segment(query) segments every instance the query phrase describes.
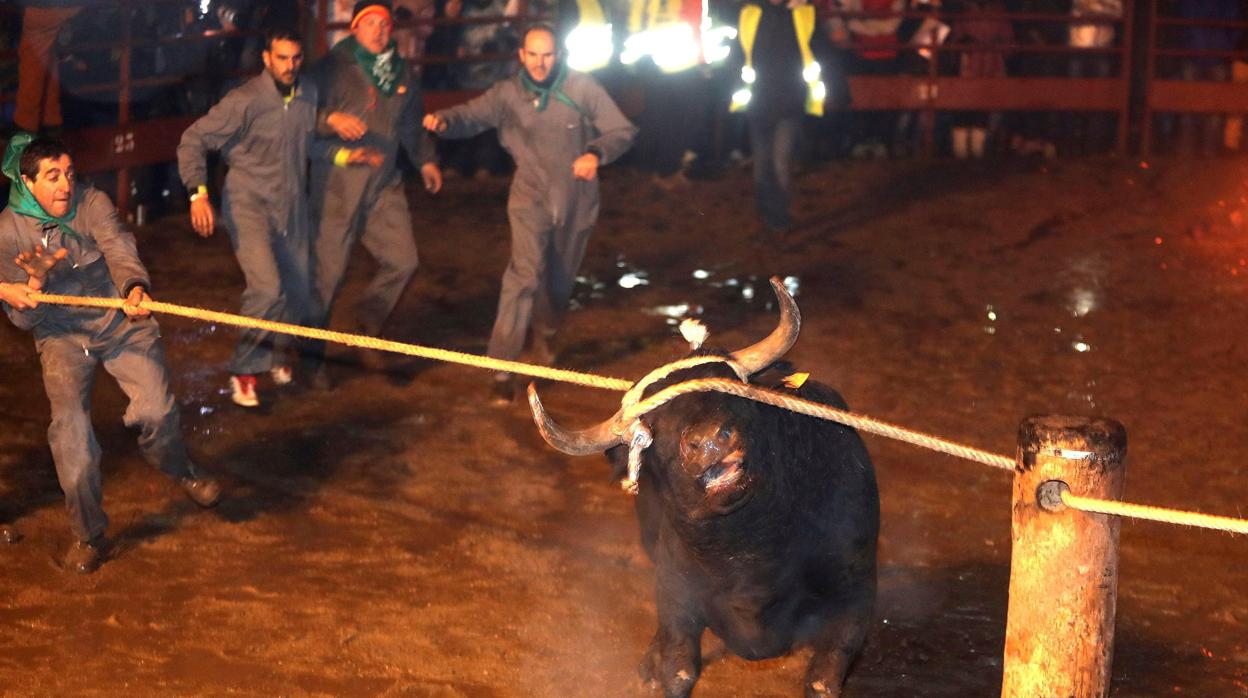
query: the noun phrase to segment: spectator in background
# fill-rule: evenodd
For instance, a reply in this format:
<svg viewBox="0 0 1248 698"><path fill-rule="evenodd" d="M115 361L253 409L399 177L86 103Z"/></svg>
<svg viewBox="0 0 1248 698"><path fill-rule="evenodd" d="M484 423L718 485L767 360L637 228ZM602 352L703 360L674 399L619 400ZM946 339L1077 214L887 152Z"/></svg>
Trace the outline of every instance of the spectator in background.
<svg viewBox="0 0 1248 698"><path fill-rule="evenodd" d="M21 36L18 47L19 73L14 122L18 129L34 133L45 131L59 131L63 125L58 64L54 49L57 37L63 26L82 9L56 0L28 0L23 15Z"/></svg>
<svg viewBox="0 0 1248 698"><path fill-rule="evenodd" d="M1056 157L1057 151L1055 143L1061 130L1061 115L1056 112L1030 111L1026 112L1012 112L1006 117L1011 135L1010 147L1012 151L1021 155L1042 155L1048 158ZM1023 50L1010 59L1012 72L1019 77L1058 77L1067 75L1067 57L1059 53ZM1014 24L1014 34L1019 44L1039 47L1068 45L1068 26L1058 22L1018 20ZM1013 13L1040 15L1065 15L1069 13L1069 0L1008 0L1007 9Z"/></svg>
<svg viewBox="0 0 1248 698"><path fill-rule="evenodd" d="M1178 152L1190 155L1212 156L1220 151L1226 115L1217 113L1199 114L1189 112L1178 115ZM1232 27L1195 24L1181 27L1180 44L1183 49L1216 52L1231 52L1237 49L1244 35L1243 31ZM1183 0L1176 4L1177 15L1183 19L1221 22L1242 20L1244 15L1242 0ZM1180 78L1187 81L1203 81L1226 82L1230 80L1230 58L1216 55L1183 56L1180 66Z"/></svg>
<svg viewBox="0 0 1248 698"><path fill-rule="evenodd" d="M1091 152L1104 152L1112 147L1114 115L1110 114L1088 113L1071 115L1068 121L1066 148L1067 153L1076 155ZM1115 46L1116 26L1113 22L1072 22L1069 27L1068 44L1072 49L1107 49ZM1103 50L1072 53L1069 66L1069 76L1073 78L1109 78L1115 74L1116 56ZM1101 16L1107 18L1121 18L1123 13L1122 0L1072 0L1071 16Z"/></svg>
<svg viewBox="0 0 1248 698"><path fill-rule="evenodd" d="M349 23L352 19L355 0L329 0L328 15L327 19L329 23ZM344 29L332 29L328 31L327 40L327 45L331 47L335 46L350 35L350 30Z"/></svg>
<svg viewBox="0 0 1248 698"><path fill-rule="evenodd" d="M462 59L485 55L507 55L507 60L491 61L469 61L455 66L458 88L468 90L485 90L497 82L510 76L514 71L514 65L510 57L518 50L518 41L513 28L507 23L472 23L461 26L461 36L456 55ZM461 14L463 18L506 16L517 17L519 6L517 0L463 0Z"/></svg>
<svg viewBox="0 0 1248 698"><path fill-rule="evenodd" d="M899 40L897 33L902 21L900 14L907 6L906 0L838 0L839 9L852 13L870 13L874 15L849 18L843 23L853 48L854 61L849 73L861 75L896 75ZM855 143L852 153L855 157L887 157L889 143L893 140L897 116L895 112L876 113L856 112L854 121ZM839 32L834 26L830 31Z"/></svg>
<svg viewBox="0 0 1248 698"><path fill-rule="evenodd" d="M123 34L124 15L117 6L101 5L87 5L67 23L59 40L62 54L60 66L61 91L65 129L72 129L118 123L118 90L102 91L95 88L101 85L116 83L120 69L118 53L106 47L87 49L76 48L85 44L107 44Z"/></svg>
<svg viewBox="0 0 1248 698"><path fill-rule="evenodd" d="M513 57L518 49L518 42L512 27L506 23L471 23L458 26L458 40L454 54L459 59L469 59L450 66L450 74L454 90L483 91L514 73ZM448 158L447 164L465 176L472 176L478 172L499 176L508 173L512 167L511 159L492 134L484 133L457 144L442 146ZM519 7L517 0L461 0L460 18L517 16ZM488 61L470 60L483 55L508 56L505 60Z"/></svg>
<svg viewBox="0 0 1248 698"><path fill-rule="evenodd" d="M975 48L1013 43L1013 29L1010 23L1000 16L1006 11L1000 0L971 0L966 4L964 13L954 18L951 25L950 42ZM964 114L956 121L952 131L952 147L955 157L962 159L969 157L983 158L988 143L994 143L1000 131L1002 111ZM1007 74L1004 52L989 50L968 50L959 53L959 76L970 78L1004 78Z"/></svg>
<svg viewBox="0 0 1248 698"><path fill-rule="evenodd" d="M953 3L944 3L940 0L909 0L908 10L911 14L903 19L897 30L897 38L902 47L897 54L895 72L902 75L929 76L935 62L937 75L956 75L956 56L954 52L936 50L946 40L951 27L939 19L938 12ZM895 130L892 138L891 149L893 157L905 157L919 153L922 147L923 130L920 123L924 116L921 110L910 110L898 113L895 120ZM934 116L937 142L945 140L949 118L947 113L937 112Z"/></svg>
<svg viewBox="0 0 1248 698"><path fill-rule="evenodd" d="M427 41L433 32L433 25L427 22L435 17L435 3L431 0L395 0L394 7L396 27L393 32L399 55L411 62L416 74L423 74L423 68L417 61L424 55Z"/></svg>
<svg viewBox="0 0 1248 698"><path fill-rule="evenodd" d="M448 59L457 56L459 46L462 40L462 24L439 23L434 26L425 46L425 55ZM426 89L441 90L455 89L455 80L449 64L445 62L437 62L425 65L422 72L422 84ZM462 16L463 0L435 0L435 17L440 19L455 20Z"/></svg>

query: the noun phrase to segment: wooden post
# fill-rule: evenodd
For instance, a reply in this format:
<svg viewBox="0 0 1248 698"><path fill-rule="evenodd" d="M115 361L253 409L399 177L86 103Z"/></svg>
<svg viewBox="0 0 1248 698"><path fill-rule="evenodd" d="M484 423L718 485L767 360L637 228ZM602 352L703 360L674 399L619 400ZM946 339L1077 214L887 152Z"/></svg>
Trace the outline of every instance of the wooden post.
<svg viewBox="0 0 1248 698"><path fill-rule="evenodd" d="M1059 496L1063 487L1079 495L1118 500L1122 495L1126 434L1121 424L1108 420L1055 416L1031 417L1020 426L1018 464L1014 480L1011 573L1004 659L1003 698L1092 698L1108 696L1112 660L1118 564L1119 518L1080 512L1064 506Z"/></svg>

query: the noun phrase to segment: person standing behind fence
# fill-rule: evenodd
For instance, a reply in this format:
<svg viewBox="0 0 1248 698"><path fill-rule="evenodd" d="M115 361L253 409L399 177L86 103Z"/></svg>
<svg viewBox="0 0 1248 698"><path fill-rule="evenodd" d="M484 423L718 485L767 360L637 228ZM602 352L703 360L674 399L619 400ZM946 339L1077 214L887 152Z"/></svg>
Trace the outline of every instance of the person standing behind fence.
<svg viewBox="0 0 1248 698"><path fill-rule="evenodd" d="M331 308L343 280L352 249L358 238L379 266L355 311L356 330L369 336L378 335L417 268L418 258L403 181L397 166L400 144L410 161L419 168L426 190L435 194L442 186L441 172L435 160L434 142L420 127L424 114L418 78L400 55L391 36L392 20L391 5L384 0L361 0L354 5L350 36L338 43L312 70L319 88L318 135L333 145L374 147L384 158L377 169L340 168L323 161L312 162L311 191L314 217L319 218L314 247L316 287L322 304L320 324L327 327ZM324 363L324 342L309 344L309 357L319 385L328 386ZM365 350L359 357L368 368L384 369L381 354Z"/></svg>
<svg viewBox="0 0 1248 698"><path fill-rule="evenodd" d="M1079 155L1091 152L1099 152L1109 149L1112 136L1114 116L1109 114L1072 114L1067 129L1067 154ZM1115 24L1111 21L1103 22L1072 22L1069 28L1069 47L1079 49L1105 49L1113 47L1116 34ZM1072 52L1069 67L1069 77L1074 78L1109 78L1115 74L1115 58L1112 54L1101 51ZM1102 16L1108 19L1121 18L1123 13L1122 0L1073 0L1071 14L1076 17L1085 16Z"/></svg>
<svg viewBox="0 0 1248 698"><path fill-rule="evenodd" d="M246 281L240 314L260 319L298 324L320 321L321 312L312 287L310 263L311 228L306 191L309 146L316 124L316 88L310 81L298 79L303 60L302 40L296 32L280 29L269 32L262 55L265 71L232 91L184 132L177 150L180 176L191 195L190 214L193 229L204 238L212 235L217 217L208 196L207 152L220 151L229 168L224 187L222 209L232 245ZM268 372L276 385L287 385L294 379L291 364L283 354L289 336L256 329L243 330L230 363L232 401L243 407L258 407L257 375ZM342 157L344 164L366 163L381 156L367 149L352 149Z"/></svg>
<svg viewBox="0 0 1248 698"><path fill-rule="evenodd" d="M487 350L490 357L511 360L519 358L532 323L535 353L554 358L545 344L554 331L570 299L575 277L599 211L597 168L618 158L631 146L637 131L598 83L589 75L567 68L556 48L553 29L537 24L526 32L519 53L522 66L518 76L498 82L483 94L466 103L425 116L424 127L446 138L466 138L497 127L502 145L516 161L517 169L510 190L507 210L512 230L511 260L503 276L498 311ZM515 386L509 373L498 373L493 384L493 402L507 404L515 398Z"/></svg>
<svg viewBox="0 0 1248 698"><path fill-rule="evenodd" d="M965 5L964 13L956 16L952 21L949 41L953 44L965 44L973 49L959 52L959 76L966 78L1004 78L1007 74L1004 51L995 50L974 50L975 47L1003 46L1013 43L1013 26L1003 18L1005 7L999 0L972 0ZM1003 115L1001 111L963 113L956 117L952 133L952 149L956 158L963 159L969 157L982 158L999 133Z"/></svg>
<svg viewBox="0 0 1248 698"><path fill-rule="evenodd" d="M852 51L854 58L849 73L859 75L896 75L898 68L898 31L902 23L901 13L907 8L907 0L837 0L840 10L860 15L844 20L843 31L835 20L832 24L833 33L846 32L853 47ZM860 112L854 112L852 156L886 158L891 143L895 138L900 115L896 112Z"/></svg>
<svg viewBox="0 0 1248 698"><path fill-rule="evenodd" d="M28 0L23 13L21 38L18 47L18 87L14 115L14 127L34 134L42 130L58 131L62 125L58 61L54 50L57 37L62 27L80 11L81 7L68 7L54 0Z"/></svg>
<svg viewBox="0 0 1248 698"><path fill-rule="evenodd" d="M1213 156L1221 151L1226 113L1181 113L1178 118L1178 152L1188 155ZM1181 27L1181 47L1188 50L1204 52L1233 52L1237 50L1244 32L1233 27L1197 23ZM1176 5L1177 14L1181 18L1198 22L1237 22L1243 19L1242 0L1185 0ZM1221 55L1189 55L1181 58L1180 77L1186 81L1198 81L1229 82L1231 75L1231 58Z"/></svg>

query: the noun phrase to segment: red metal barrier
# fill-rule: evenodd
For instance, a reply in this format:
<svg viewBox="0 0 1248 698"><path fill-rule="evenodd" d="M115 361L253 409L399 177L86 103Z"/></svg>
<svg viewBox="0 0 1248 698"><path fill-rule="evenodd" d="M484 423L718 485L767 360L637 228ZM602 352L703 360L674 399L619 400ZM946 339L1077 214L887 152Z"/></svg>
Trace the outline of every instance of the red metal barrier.
<svg viewBox="0 0 1248 698"><path fill-rule="evenodd" d="M1248 21L1193 20L1158 16L1157 3L1151 3L1147 44L1148 48L1143 87L1140 153L1143 157L1149 155L1154 147L1154 116L1158 113L1190 114L1195 113L1248 113L1248 87L1243 83L1202 80L1182 80L1167 76L1158 77L1158 58L1209 58L1248 61L1248 50L1227 51L1199 50L1162 47L1160 40L1166 28L1196 27L1238 29L1248 35Z"/></svg>

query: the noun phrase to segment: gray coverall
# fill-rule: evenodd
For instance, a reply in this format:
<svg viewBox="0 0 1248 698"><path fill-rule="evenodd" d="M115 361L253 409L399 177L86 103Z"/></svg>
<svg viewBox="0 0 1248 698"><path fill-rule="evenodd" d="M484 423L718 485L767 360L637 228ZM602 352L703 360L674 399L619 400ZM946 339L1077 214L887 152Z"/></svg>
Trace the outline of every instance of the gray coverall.
<svg viewBox="0 0 1248 698"><path fill-rule="evenodd" d="M177 149L179 174L190 192L208 182L207 151L220 151L229 167L225 182L222 212L234 251L246 281L240 313L250 317L297 324L317 323L322 315L312 287L310 254L311 234L307 195L308 149L315 128L316 90L312 81L298 82L294 98L287 104L272 78L266 71L228 93L222 100L184 132ZM288 337L254 329L243 329L230 366L232 374L258 374L273 367L273 352L290 342Z"/></svg>
<svg viewBox="0 0 1248 698"><path fill-rule="evenodd" d="M171 391L158 326L152 317L129 319L121 311L45 304L25 312L0 303L15 326L32 332L42 364L43 377L52 417L48 435L60 486L65 494L72 532L83 542L103 534L109 521L102 508L100 462L101 452L90 422L91 396L97 365L102 363L130 400L123 423L141 430L138 442L143 458L176 479L193 477L193 468L181 436L179 413ZM13 262L15 257L42 244L51 252L66 247L69 256L51 269L43 287L46 293L114 298L125 296L134 285L150 286L149 277L138 256L134 236L121 226L111 201L97 189L80 189L76 214L69 226L83 238L79 241L53 224L45 224L7 208L0 213L0 281L25 284L28 275Z"/></svg>
<svg viewBox="0 0 1248 698"><path fill-rule="evenodd" d="M389 97L375 88L353 56L348 42L343 41L330 51L310 73L318 82L321 97L317 130L334 148L374 147L386 156L380 168L334 167L330 161L314 161L312 168L312 202L318 222L315 240L316 285L323 307L323 325L327 325L332 303L341 285L353 246L358 238L379 266L373 279L355 310L355 320L362 333L376 337L402 294L419 263L402 178L396 166L400 144L416 167L435 161L435 146L420 124L424 114L418 79L405 65L394 94ZM368 132L359 142L340 141L325 120L333 112L347 112L360 118L367 124Z"/></svg>
<svg viewBox="0 0 1248 698"><path fill-rule="evenodd" d="M551 95L544 111L537 111L534 95L525 89L519 76L499 82L474 100L438 113L448 122L441 138L466 138L497 127L501 143L518 165L509 193L508 210L512 241L510 262L503 276L498 311L487 350L491 357L513 360L520 356L530 324L534 319L554 329L566 307L599 209L598 180L574 179L571 163L591 148L598 153L601 166L621 156L631 146L637 131L593 77L563 67L568 72L561 90L577 105L576 109Z"/></svg>

